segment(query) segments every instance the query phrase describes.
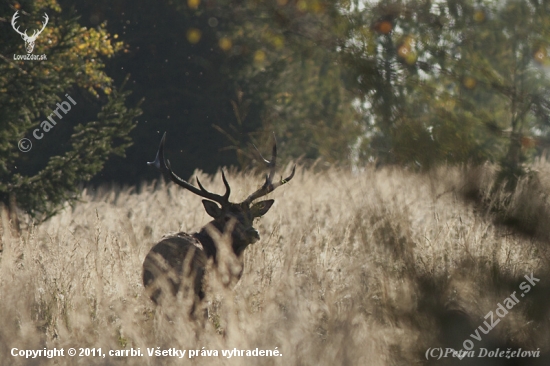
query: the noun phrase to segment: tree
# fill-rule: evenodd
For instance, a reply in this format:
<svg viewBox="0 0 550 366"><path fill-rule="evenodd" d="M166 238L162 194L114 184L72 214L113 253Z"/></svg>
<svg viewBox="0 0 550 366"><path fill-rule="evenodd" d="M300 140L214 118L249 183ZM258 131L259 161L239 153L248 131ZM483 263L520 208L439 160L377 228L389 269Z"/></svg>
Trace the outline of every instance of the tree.
<svg viewBox="0 0 550 366"><path fill-rule="evenodd" d="M139 107L128 108L123 105L128 92L114 88L112 79L105 73L102 59L111 57L125 48L122 42L115 42L102 25L94 29L82 28L75 18L64 16L56 0L32 0L19 3L12 7L3 4L0 8L0 19L11 19L16 10L22 15L17 21L26 23L25 28L42 24L44 13L48 14L49 22L36 42L35 53L44 53L48 61L11 60L11 54L26 54L23 43L8 23L4 25L0 50L0 161L0 202L11 209L12 219L16 205L37 220L44 220L55 214L65 202L77 199L79 192L79 184L87 181L97 173L111 154L123 155L126 148L131 144L128 134L134 126L133 119L141 113ZM77 121L83 104L98 106L97 121L81 122L72 128L70 121ZM27 143L18 146L17 141L23 138L36 142L34 150L24 152ZM59 104L66 113L55 118L54 110L60 113ZM67 96L71 97L73 104L69 104Z"/></svg>
<svg viewBox="0 0 550 366"><path fill-rule="evenodd" d="M526 172L523 164L534 150L535 139L546 139L550 120L549 80L542 66L550 64L547 57L550 40L550 33L544 31L550 24L550 1L537 1L525 2L508 1L499 3L488 2L482 6L462 6L470 13L473 20L479 24L475 30L465 27L461 43L462 56L459 64L462 70L471 70L467 77L473 80L483 101L476 103L476 114L492 114L495 124L506 138L507 145L499 159L501 181L506 180L508 189L514 189L517 179Z"/></svg>
<svg viewBox="0 0 550 366"><path fill-rule="evenodd" d="M172 0L178 8L208 21L215 19L218 44L210 45L224 51L228 57L224 70L226 76L232 81L235 92L231 98L235 114L234 122L224 128L216 124L218 130L229 138L230 148L236 150L242 164L246 165L253 157L247 148L250 141L261 145L275 132L281 146L282 158L302 156L311 161L321 157L332 163L348 160L351 149L363 131L360 112L353 105L356 95L345 87L346 73L339 59L338 50L347 22L339 11L337 3L322 1L278 1L268 2L227 0L212 2ZM256 117L261 121L249 121ZM251 130L250 124L257 126ZM251 117L250 110L255 112Z"/></svg>
<svg viewBox="0 0 550 366"><path fill-rule="evenodd" d="M547 79L540 65L547 61L548 35L543 31L549 24L547 1L518 2L514 1L499 2L458 0L434 4L429 1L383 1L367 4L362 9L355 0L348 9L351 26L347 37L349 41L343 49L343 55L351 69L355 71L357 84L363 95L363 102L369 105L369 118L372 128L368 141L371 154L383 162L418 165L425 168L444 162L455 163L493 161L500 161L502 177L513 180L523 173L522 163L533 146L533 134L540 141L543 133L548 130Z"/></svg>

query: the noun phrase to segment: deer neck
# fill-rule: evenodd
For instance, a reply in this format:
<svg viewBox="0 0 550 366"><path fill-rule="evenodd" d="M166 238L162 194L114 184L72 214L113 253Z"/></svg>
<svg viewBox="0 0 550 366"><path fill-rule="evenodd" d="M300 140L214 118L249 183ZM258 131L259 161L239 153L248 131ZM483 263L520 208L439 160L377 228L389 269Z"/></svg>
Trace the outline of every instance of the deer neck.
<svg viewBox="0 0 550 366"><path fill-rule="evenodd" d="M193 237L200 241L203 247L205 253L209 258L213 257L214 261L216 262L217 249L214 240L208 232L207 226L212 224L218 232L223 233L225 228L215 221L213 221L204 227L197 233L193 234ZM249 243L241 242L237 240L232 236L230 245L231 244L234 254L238 257L240 257Z"/></svg>
<svg viewBox="0 0 550 366"><path fill-rule="evenodd" d="M193 237L200 241L203 247L203 250L208 258L212 257L216 262L216 259L217 249L215 244L214 241L205 228L202 228L199 233L195 233L194 232Z"/></svg>

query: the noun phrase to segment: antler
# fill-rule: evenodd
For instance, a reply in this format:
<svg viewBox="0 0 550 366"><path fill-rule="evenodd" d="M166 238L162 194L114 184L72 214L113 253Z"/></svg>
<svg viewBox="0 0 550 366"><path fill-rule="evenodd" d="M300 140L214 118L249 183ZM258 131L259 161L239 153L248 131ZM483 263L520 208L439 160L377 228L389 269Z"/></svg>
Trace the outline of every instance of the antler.
<svg viewBox="0 0 550 366"><path fill-rule="evenodd" d="M32 36L28 38L32 38L36 39L43 31L48 23L49 19L48 15L46 13L44 14L45 22L43 22L43 26L41 30L39 31L34 31Z"/></svg>
<svg viewBox="0 0 550 366"><path fill-rule="evenodd" d="M11 24L12 24L13 29L19 34L24 37L28 37L26 34L27 28L24 33L20 32L19 29L19 25L16 29L16 24L15 26L16 21L19 16L18 13L18 9L14 15L13 15Z"/></svg>
<svg viewBox="0 0 550 366"><path fill-rule="evenodd" d="M43 22L43 26L41 30L37 31L35 29L31 37L26 34L27 30L26 28L24 32L19 31L19 25L16 29L16 21L19 16L18 13L18 9L14 15L13 15L11 24L12 24L13 29L23 37L26 39L31 39L29 40L35 39L39 36L38 35L42 33L42 32L45 28L49 20L49 16L45 13L44 18L45 18L45 22Z"/></svg>
<svg viewBox="0 0 550 366"><path fill-rule="evenodd" d="M155 161L146 163L152 165L159 169L165 178L170 180L195 194L219 203L222 207L227 205L229 203L230 187L222 169L222 177L226 190L225 194L223 196L209 192L203 187L198 178L196 179L200 189L197 188L176 175L171 169L169 160L165 160L164 153L164 147L166 131L163 136L156 156Z"/></svg>
<svg viewBox="0 0 550 366"><path fill-rule="evenodd" d="M282 185L289 182L293 178L295 171L296 166L294 164L291 174L287 178L283 179L281 178L280 182L272 183L275 174L277 151L275 135L274 136L274 145L273 145L271 161L264 158L258 150L255 145L253 145L256 150L262 159L269 169L269 174L266 174L266 180L262 187L253 193L244 200L243 203L249 204L256 199L266 195Z"/></svg>

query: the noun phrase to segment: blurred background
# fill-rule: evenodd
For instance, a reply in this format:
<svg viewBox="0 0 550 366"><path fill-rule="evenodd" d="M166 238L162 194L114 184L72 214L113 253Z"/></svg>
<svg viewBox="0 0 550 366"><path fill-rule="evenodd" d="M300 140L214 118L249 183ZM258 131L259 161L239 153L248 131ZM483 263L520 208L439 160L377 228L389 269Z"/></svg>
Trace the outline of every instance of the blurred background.
<svg viewBox="0 0 550 366"><path fill-rule="evenodd" d="M50 216L57 204L75 198L82 182L134 185L160 176L144 163L153 160L161 135L167 130L167 154L176 173L187 179L196 168L212 174L221 166L255 167L253 143L266 153L276 133L283 163L292 160L319 166L338 165L360 168L366 164L395 165L425 171L440 165L498 163L500 178L513 188L517 179L528 171L524 165L547 149L550 111L547 77L550 15L548 1L471 1L245 0L138 0L90 1L42 0L16 1L4 0L0 6L0 200L7 206L14 200L29 214ZM31 33L43 26L45 12L50 20L37 39L33 54L46 54L47 61L14 60L14 54L26 54L25 45L10 23L18 10L17 25ZM33 139L32 133L68 93L78 104L40 140ZM28 138L34 143L30 152L21 152L16 145L21 138Z"/></svg>

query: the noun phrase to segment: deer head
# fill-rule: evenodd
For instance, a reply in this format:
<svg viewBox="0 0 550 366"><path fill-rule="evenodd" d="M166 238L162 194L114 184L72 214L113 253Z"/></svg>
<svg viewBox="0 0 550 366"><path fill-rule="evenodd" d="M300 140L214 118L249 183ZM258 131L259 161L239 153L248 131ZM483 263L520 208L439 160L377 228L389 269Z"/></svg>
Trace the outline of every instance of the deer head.
<svg viewBox="0 0 550 366"><path fill-rule="evenodd" d="M211 223L219 232L226 232L226 227L231 228L232 248L235 254L239 256L249 244L255 243L260 237L258 232L253 226L254 219L263 216L272 207L274 200L265 200L253 203L257 199L266 195L293 178L295 171L295 165L288 177L277 182L273 183L275 172L277 151L275 142L273 147L271 160L266 160L258 153L269 169L263 186L251 194L243 201L239 203L233 203L229 201L231 189L222 169L222 179L225 186L224 196L208 192L196 177L198 188L179 177L171 170L170 163L164 156L165 133L162 138L155 161L147 163L159 169L165 178L201 197L206 198L202 202L206 212L214 219Z"/></svg>
<svg viewBox="0 0 550 366"><path fill-rule="evenodd" d="M27 35L27 29L23 32L19 31L19 25L16 29L16 21L18 17L18 10L13 16L11 23L14 30L19 33L25 42L25 47L28 53L32 53L37 38L42 32L45 28L47 24L49 19L46 12L44 16L45 21L43 23L42 29L38 31L34 30L33 34L30 36Z"/></svg>

